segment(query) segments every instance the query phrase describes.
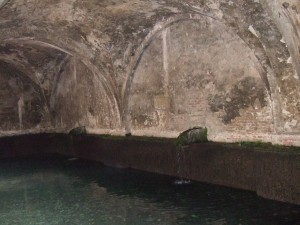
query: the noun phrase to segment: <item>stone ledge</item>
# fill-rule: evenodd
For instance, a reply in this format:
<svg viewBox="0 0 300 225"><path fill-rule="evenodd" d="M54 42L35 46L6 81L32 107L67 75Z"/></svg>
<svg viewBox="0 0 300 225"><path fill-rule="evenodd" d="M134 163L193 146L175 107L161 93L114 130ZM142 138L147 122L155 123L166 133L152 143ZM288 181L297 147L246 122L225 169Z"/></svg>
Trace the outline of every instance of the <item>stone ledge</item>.
<svg viewBox="0 0 300 225"><path fill-rule="evenodd" d="M216 143L206 143L204 144L193 144L184 148L184 161L182 162L185 169L184 176L189 179L202 182L210 183L247 190L254 191L259 195L263 197L275 200L297 204L300 204L300 155L299 151L269 151L257 150L250 148L240 148L239 146ZM139 169L144 171L177 176L178 172L177 148L172 141L151 138L123 137L98 136L94 135L80 136L73 137L65 134L39 134L0 138L0 158L4 158L20 156L31 154L45 154L54 153L103 162L104 164L115 167Z"/></svg>

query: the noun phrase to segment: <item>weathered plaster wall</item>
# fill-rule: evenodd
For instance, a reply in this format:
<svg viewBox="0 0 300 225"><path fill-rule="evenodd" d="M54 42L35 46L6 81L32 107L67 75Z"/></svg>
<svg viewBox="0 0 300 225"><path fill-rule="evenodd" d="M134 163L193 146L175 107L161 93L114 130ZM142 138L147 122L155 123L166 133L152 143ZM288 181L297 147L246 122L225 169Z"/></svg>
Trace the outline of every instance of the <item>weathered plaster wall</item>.
<svg viewBox="0 0 300 225"><path fill-rule="evenodd" d="M158 131L168 132L185 130L196 125L209 127L210 137L216 138L225 131L230 132L243 132L246 136L247 132L273 132L272 115L272 104L267 88L260 76L261 65L249 47L233 32L224 25L211 18L205 17L198 21L184 21L173 25L161 32L145 51L135 73L132 85L129 107L130 114L131 130L140 134L150 131L153 136ZM153 58L153 54L158 56Z"/></svg>
<svg viewBox="0 0 300 225"><path fill-rule="evenodd" d="M0 7L4 6L4 4L8 1L6 0L0 0Z"/></svg>
<svg viewBox="0 0 300 225"><path fill-rule="evenodd" d="M142 135L173 136L193 126L208 126L210 140L225 141L252 140L262 139L276 143L293 144L300 145L299 76L300 72L299 33L299 3L295 0L284 1L278 0L208 0L168 0L164 1L120 0L90 1L67 0L62 1L14 0L1 0L0 5L0 96L0 131L2 135L24 132L65 131L77 126L87 126L89 132L104 133L124 133L129 132Z"/></svg>

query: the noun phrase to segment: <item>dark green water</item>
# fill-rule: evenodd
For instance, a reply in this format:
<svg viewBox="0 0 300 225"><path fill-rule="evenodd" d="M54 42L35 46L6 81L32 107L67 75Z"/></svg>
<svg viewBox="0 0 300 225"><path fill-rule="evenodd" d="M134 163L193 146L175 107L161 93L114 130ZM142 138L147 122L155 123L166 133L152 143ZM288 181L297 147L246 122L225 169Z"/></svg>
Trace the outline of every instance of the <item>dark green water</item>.
<svg viewBox="0 0 300 225"><path fill-rule="evenodd" d="M70 225L88 225L92 224L109 225L175 225L179 224L192 225L199 225L203 224L220 225L226 224L233 225L259 224L264 225L293 225L300 224L300 206L280 203L259 198L254 193L198 183L182 186L174 185L174 178L166 176L150 174L132 170L123 170L104 167L100 164L80 160L72 161L59 157L36 158L24 158L5 160L0 160L0 225L12 225L16 224L25 225L53 224Z"/></svg>

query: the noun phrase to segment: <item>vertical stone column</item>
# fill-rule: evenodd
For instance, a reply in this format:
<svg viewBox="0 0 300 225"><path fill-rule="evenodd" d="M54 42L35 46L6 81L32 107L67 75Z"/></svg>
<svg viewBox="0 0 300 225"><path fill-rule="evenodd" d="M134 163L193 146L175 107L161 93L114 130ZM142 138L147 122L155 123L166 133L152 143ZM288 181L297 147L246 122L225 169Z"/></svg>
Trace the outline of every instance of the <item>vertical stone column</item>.
<svg viewBox="0 0 300 225"><path fill-rule="evenodd" d="M166 95L168 95L169 83L169 55L168 44L168 40L169 28L166 28L166 29L162 31L163 45L163 63L164 75L163 79L164 89L166 93Z"/></svg>
<svg viewBox="0 0 300 225"><path fill-rule="evenodd" d="M154 106L158 115L159 119L159 126L164 128L168 128L170 123L169 122L171 118L170 112L171 104L170 90L169 83L169 50L168 41L170 33L170 30L171 29L167 28L162 31L162 45L163 53L162 57L163 61L163 73L161 79L162 79L163 87L163 93L154 97Z"/></svg>

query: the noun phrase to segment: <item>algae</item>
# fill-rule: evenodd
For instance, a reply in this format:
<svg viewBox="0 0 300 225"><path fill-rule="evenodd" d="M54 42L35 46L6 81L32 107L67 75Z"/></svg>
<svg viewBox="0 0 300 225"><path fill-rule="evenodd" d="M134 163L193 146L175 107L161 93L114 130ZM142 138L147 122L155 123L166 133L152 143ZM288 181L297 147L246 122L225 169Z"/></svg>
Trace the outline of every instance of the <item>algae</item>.
<svg viewBox="0 0 300 225"><path fill-rule="evenodd" d="M207 133L207 128L198 127L194 127L194 128L187 130L181 133L177 138L175 142L176 147L177 146L181 146L188 145L194 143L203 143L208 142Z"/></svg>

